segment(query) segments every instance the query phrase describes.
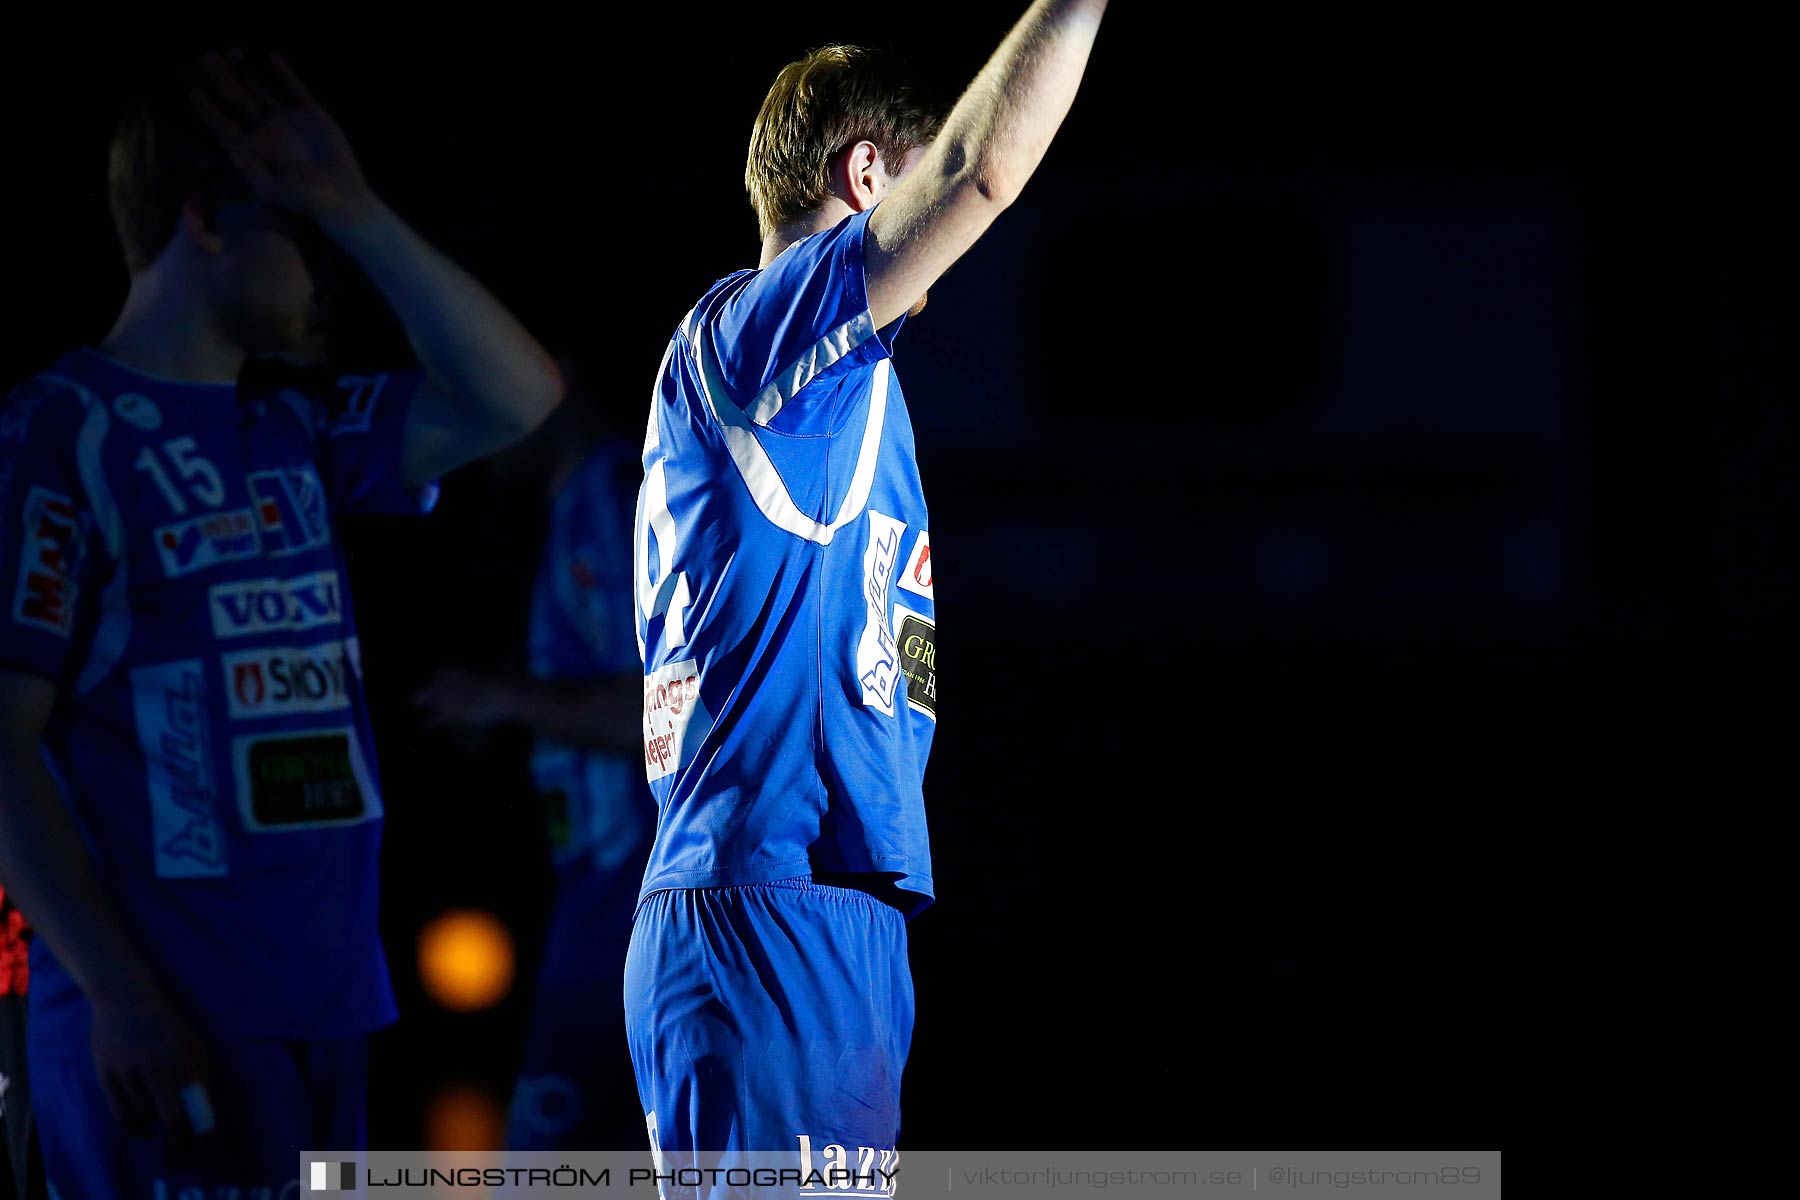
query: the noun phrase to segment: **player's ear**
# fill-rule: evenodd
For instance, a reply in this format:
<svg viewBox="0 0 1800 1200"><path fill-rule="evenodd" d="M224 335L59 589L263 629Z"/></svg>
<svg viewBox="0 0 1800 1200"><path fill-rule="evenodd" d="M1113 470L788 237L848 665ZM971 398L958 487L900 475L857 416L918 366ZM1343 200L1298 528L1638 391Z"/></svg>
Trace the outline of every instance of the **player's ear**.
<svg viewBox="0 0 1800 1200"><path fill-rule="evenodd" d="M876 146L870 141L864 140L855 143L842 152L834 162L834 190L854 212L862 212L873 206L879 198L879 156Z"/></svg>
<svg viewBox="0 0 1800 1200"><path fill-rule="evenodd" d="M178 218L179 233L209 254L216 255L223 250L223 238L217 228L216 218L218 205L215 198L204 192L195 192L189 194L184 202Z"/></svg>

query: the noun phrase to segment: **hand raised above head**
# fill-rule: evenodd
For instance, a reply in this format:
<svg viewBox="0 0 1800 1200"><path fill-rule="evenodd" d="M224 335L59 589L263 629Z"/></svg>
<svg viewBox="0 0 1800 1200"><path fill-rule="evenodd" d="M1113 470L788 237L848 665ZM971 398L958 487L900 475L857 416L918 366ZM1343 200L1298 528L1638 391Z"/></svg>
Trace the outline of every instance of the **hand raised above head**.
<svg viewBox="0 0 1800 1200"><path fill-rule="evenodd" d="M219 140L246 183L261 201L323 225L345 216L370 199L369 189L348 138L281 55L274 54L254 65L240 50L227 55L209 54L199 64L205 83L190 90L188 97L205 124Z"/></svg>

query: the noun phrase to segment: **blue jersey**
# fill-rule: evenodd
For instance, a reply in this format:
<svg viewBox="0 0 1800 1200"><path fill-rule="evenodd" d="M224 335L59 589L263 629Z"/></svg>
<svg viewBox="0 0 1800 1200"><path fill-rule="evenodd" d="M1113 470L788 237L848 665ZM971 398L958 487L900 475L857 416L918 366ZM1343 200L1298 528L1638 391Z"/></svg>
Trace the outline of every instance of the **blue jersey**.
<svg viewBox="0 0 1800 1200"><path fill-rule="evenodd" d="M239 384L193 385L142 375L84 348L12 391L0 416L0 663L57 680L59 698L45 737L45 756L68 799L114 911L171 993L210 1033L315 1039L364 1033L396 1016L377 928L377 867L382 807L342 545L332 526L346 512L425 512L435 503L435 484L408 490L398 480L402 423L417 375L322 378L275 364L251 363ZM86 1002L41 937L32 945L34 1043L86 1050Z"/></svg>
<svg viewBox="0 0 1800 1200"><path fill-rule="evenodd" d="M734 273L711 287L672 336L656 381L645 441L635 553L639 637L645 670L644 757L660 820L641 890L725 886L843 872L885 875L897 889L888 896L911 916L933 896L922 784L938 708L931 541L911 426L890 355L895 325L875 331L865 292L863 246L868 212L792 245L764 270Z"/></svg>

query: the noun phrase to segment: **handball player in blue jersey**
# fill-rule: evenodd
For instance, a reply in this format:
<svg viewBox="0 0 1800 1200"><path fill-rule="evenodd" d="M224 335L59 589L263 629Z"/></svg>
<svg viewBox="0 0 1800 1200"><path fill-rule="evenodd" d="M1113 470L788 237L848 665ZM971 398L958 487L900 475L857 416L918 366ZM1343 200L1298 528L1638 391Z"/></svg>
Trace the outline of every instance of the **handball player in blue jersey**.
<svg viewBox="0 0 1800 1200"><path fill-rule="evenodd" d="M377 927L377 863L383 808L338 517L429 510L440 474L522 437L560 403L563 384L549 356L488 292L409 228L369 189L345 135L284 62L234 55L204 59L193 80L146 96L118 126L109 167L110 204L132 279L122 314L98 344L73 349L9 394L0 415L0 878L35 926L27 1049L49 1179L63 1200L291 1195L301 1149L356 1149L365 1143L365 1036L396 1017ZM339 378L286 367L268 356L290 354L312 337L320 272L332 260L361 269L404 326L422 369Z"/></svg>
<svg viewBox="0 0 1800 1200"><path fill-rule="evenodd" d="M428 724L481 728L513 723L533 732L530 775L544 814L555 896L531 999L531 1014L509 1112L507 1148L528 1151L619 1149L641 1144L627 1051L619 1036L621 978L636 898L657 815L639 758L642 678L634 637L631 544L635 495L641 475L636 441L615 434L604 410L583 391L575 364L562 361L569 397L535 435L491 464L504 474L528 474L539 482L550 505L549 526L530 596L528 678L494 676L459 668L443 668L413 697Z"/></svg>
<svg viewBox="0 0 1800 1200"><path fill-rule="evenodd" d="M763 237L759 267L726 276L703 295L670 338L651 396L635 547L646 769L660 812L625 968L628 1040L653 1149L666 1166L714 1151L783 1152L804 1171L876 1173L893 1162L914 1009L904 923L934 898L921 785L939 706L933 549L910 423L892 355L899 324L924 306L926 291L983 233L1031 176L1073 100L1104 10L1103 0L1041 0L1029 9L941 124L879 57L854 47L828 46L781 70L752 129L746 179Z"/></svg>

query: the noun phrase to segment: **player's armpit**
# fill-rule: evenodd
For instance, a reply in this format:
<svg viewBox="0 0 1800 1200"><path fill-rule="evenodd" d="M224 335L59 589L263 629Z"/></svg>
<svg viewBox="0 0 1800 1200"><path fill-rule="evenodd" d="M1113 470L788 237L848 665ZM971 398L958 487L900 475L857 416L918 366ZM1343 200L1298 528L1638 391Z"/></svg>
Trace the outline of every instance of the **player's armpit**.
<svg viewBox="0 0 1800 1200"><path fill-rule="evenodd" d="M945 168L930 152L925 159L871 214L864 244L867 298L873 326L879 330L908 313L926 292L986 231L998 215L1011 203L1012 195L964 171L952 170L948 177L924 182L918 173Z"/></svg>
<svg viewBox="0 0 1800 1200"><path fill-rule="evenodd" d="M1037 0L1019 21L957 103L931 146L872 212L865 247L866 289L875 328L881 328L908 312L938 278L965 253L1018 194L1037 167L1074 100L1105 6L1105 0Z"/></svg>

